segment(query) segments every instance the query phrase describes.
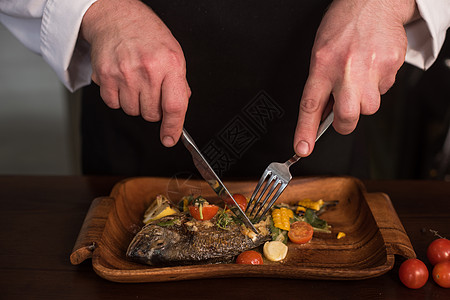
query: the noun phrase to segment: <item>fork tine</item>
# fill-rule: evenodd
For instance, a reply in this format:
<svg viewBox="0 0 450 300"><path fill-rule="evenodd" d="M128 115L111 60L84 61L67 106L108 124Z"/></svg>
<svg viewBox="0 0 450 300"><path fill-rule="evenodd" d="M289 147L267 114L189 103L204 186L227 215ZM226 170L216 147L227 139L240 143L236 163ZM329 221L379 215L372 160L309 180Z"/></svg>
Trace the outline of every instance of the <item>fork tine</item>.
<svg viewBox="0 0 450 300"><path fill-rule="evenodd" d="M270 197L274 191L275 189L281 181L275 176L274 175L270 178L272 182L273 180L273 184L270 189L267 193L263 201L258 203L258 209L254 216L256 220L256 217L264 207L267 201ZM261 194L261 195L262 196L264 193ZM263 192L265 192L264 190Z"/></svg>
<svg viewBox="0 0 450 300"><path fill-rule="evenodd" d="M255 207L258 203L261 196L261 191L265 189L267 189L267 180L272 176L272 172L268 169L266 169L261 177L261 178L258 183L258 184L253 192L252 197L248 203L247 205L247 209L249 209L253 201L253 205L251 210L249 214L252 214Z"/></svg>
<svg viewBox="0 0 450 300"><path fill-rule="evenodd" d="M249 201L246 208L246 213L249 208L254 200L257 194L265 180L269 173L269 171L270 170L266 169L260 179Z"/></svg>
<svg viewBox="0 0 450 300"><path fill-rule="evenodd" d="M261 214L257 220L258 223L267 213L274 204L286 187L287 187L288 183L282 183L282 184L272 199L266 207L262 214ZM255 219L256 221L256 218Z"/></svg>
<svg viewBox="0 0 450 300"><path fill-rule="evenodd" d="M254 213L253 212L257 206L260 206L260 201L263 196L268 188L271 184L275 177L274 175L270 175L269 179L267 181L263 187L261 192L260 193L258 197L253 204L253 206L249 214L250 216ZM268 171L268 175L270 173L272 173Z"/></svg>
<svg viewBox="0 0 450 300"><path fill-rule="evenodd" d="M252 215L256 207L256 212L253 217L254 221L258 221L265 216L287 186L292 178L292 176L289 170L291 165L299 161L300 157L295 154L294 156L284 163L273 162L267 167L259 181L251 197L247 206L246 211L250 210L249 216ZM323 120L319 126L316 137L316 142L331 124L334 118L334 113L330 112L327 117ZM277 187L278 189L273 197L266 206L266 203ZM263 183L270 174L270 177L264 186L261 192L260 191ZM272 185L267 195L263 198L266 191L271 184ZM262 203L260 202L262 198L264 199ZM260 193L257 199L258 192ZM263 214L260 214L261 210Z"/></svg>

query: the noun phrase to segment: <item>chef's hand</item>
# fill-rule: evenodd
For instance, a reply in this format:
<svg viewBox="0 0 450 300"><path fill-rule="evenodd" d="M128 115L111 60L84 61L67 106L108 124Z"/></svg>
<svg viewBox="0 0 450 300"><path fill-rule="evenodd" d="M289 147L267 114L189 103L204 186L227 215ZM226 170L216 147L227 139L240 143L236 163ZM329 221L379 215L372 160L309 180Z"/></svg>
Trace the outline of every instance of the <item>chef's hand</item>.
<svg viewBox="0 0 450 300"><path fill-rule="evenodd" d="M318 127L331 94L334 98L334 120L333 125L336 131L342 134L349 134L355 129L360 115L370 115L375 113L380 105L380 95L385 94L394 83L396 74L403 63L406 53L407 41L404 25L418 16L414 0L334 0L323 18L318 29L312 52L309 75L305 85L300 104L298 121L294 138L294 148L296 153L303 157L308 156L313 150Z"/></svg>
<svg viewBox="0 0 450 300"><path fill-rule="evenodd" d="M175 145L180 137L191 91L186 80L186 67L184 55L180 46L167 27L151 9L140 1L136 0L99 0L88 9L83 18L81 29L81 35L91 44L91 59L93 71L92 80L100 86L100 93L103 100L110 108L120 108L129 115L136 116L141 115L146 121L155 122L162 120L160 134L161 140L164 145L169 147Z"/></svg>

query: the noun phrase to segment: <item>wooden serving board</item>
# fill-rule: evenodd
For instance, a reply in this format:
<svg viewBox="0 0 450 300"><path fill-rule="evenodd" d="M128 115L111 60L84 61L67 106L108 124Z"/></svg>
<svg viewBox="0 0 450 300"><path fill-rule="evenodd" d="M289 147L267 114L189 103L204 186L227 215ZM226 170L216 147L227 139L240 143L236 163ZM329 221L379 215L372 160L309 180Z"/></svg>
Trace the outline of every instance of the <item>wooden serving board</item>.
<svg viewBox="0 0 450 300"><path fill-rule="evenodd" d="M383 193L368 193L360 181L351 177L322 177L293 179L277 202L294 203L301 199L308 198L315 200L320 199L327 201L337 200L338 204L320 216L332 226L332 234L316 234L310 242L303 245L289 244L288 256L281 262L264 261L263 265L218 264L171 267L153 267L128 261L125 256L129 243L142 226L142 217L146 209L157 194L167 194L173 202L179 200L182 195L201 194L208 199L216 197L209 186L201 180L184 180L168 178L140 177L127 179L116 184L108 197L102 197L94 199L87 214L70 258L72 264L78 264L91 257L93 268L98 275L108 280L119 282L151 282L226 277L269 277L338 280L355 280L375 277L387 272L393 267L395 254L414 259L416 254L388 196ZM250 195L256 184L252 181L225 182L230 192ZM346 237L338 240L336 236L339 231L346 232Z"/></svg>

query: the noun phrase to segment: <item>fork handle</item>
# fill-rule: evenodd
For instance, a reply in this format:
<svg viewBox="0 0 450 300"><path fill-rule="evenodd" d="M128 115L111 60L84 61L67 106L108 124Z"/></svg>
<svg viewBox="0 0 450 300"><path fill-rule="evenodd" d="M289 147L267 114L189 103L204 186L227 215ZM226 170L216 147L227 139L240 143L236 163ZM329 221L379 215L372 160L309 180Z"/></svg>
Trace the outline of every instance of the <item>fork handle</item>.
<svg viewBox="0 0 450 300"><path fill-rule="evenodd" d="M321 123L319 126L317 134L315 141L317 142L317 141L328 128L332 123L334 118L334 113L332 110L328 115Z"/></svg>
<svg viewBox="0 0 450 300"><path fill-rule="evenodd" d="M288 168L293 164L297 162L299 160L300 160L301 157L296 154L294 156L289 159L289 160L285 162L285 164Z"/></svg>
<svg viewBox="0 0 450 300"><path fill-rule="evenodd" d="M331 124L333 121L334 117L334 113L332 110L325 119L319 126L316 138L316 142L328 128ZM287 161L285 163L286 166L289 167L293 164L297 162L301 157L296 154Z"/></svg>

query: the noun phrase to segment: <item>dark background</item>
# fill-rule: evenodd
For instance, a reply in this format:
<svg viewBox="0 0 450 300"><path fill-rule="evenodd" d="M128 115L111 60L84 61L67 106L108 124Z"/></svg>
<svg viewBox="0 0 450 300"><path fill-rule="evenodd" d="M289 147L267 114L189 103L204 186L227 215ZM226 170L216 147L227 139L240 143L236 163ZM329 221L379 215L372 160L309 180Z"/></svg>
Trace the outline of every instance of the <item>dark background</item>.
<svg viewBox="0 0 450 300"><path fill-rule="evenodd" d="M231 3L203 1L146 1L167 25L182 46L187 62L188 81L193 92L186 117L185 126L200 148L207 152L206 156L219 174L225 178L258 177L269 163L286 161L293 153L292 143L303 85L307 78L310 54L316 30L329 1L316 1L309 3L302 1L250 1ZM355 133L342 137L331 129L319 140L312 155L291 168L294 176L333 175L349 175L365 179L406 179L425 178L444 179L448 171L448 155L442 148L449 128L449 42L447 41L434 65L426 72L407 64L400 69L394 86L382 99L381 109L373 116L362 116ZM121 110L109 110L100 99L98 87L94 85L83 89L82 126L83 173L88 174L101 174L133 176L173 176L178 173L196 173L189 155L181 143L170 149L164 148L159 142L159 124L147 123L140 118L127 116ZM236 118L245 119L245 108L262 93L283 112L268 119L262 131L241 122L253 140L244 150L237 153L230 150L230 144L223 141L223 136L236 125ZM218 161L217 156L210 153L212 143L219 146L222 160Z"/></svg>

